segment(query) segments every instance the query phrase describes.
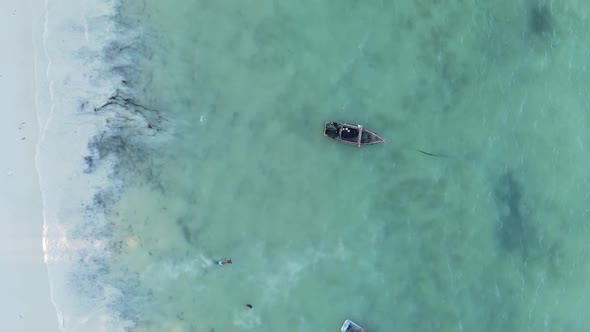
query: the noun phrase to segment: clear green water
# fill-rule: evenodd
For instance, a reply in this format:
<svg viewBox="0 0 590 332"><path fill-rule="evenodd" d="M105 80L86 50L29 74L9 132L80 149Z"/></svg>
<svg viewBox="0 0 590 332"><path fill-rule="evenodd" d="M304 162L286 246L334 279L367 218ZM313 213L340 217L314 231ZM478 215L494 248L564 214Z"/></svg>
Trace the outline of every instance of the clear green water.
<svg viewBox="0 0 590 332"><path fill-rule="evenodd" d="M148 0L129 4L128 13L153 30L148 47L152 55L143 77L144 100L162 110L168 120L164 139L143 150L129 171L129 187L108 210L117 232L119 251L110 273L127 295L123 315L137 322L137 331L337 331L344 319L351 319L371 331L584 331L589 297L590 249L587 244L590 189L588 115L587 21L590 9L585 2L513 1L345 1L249 2ZM386 144L360 149L338 144L322 136L323 122L334 120L360 123L386 137ZM233 265L219 267L209 262L231 256ZM447 158L422 155L416 149L442 154Z"/></svg>

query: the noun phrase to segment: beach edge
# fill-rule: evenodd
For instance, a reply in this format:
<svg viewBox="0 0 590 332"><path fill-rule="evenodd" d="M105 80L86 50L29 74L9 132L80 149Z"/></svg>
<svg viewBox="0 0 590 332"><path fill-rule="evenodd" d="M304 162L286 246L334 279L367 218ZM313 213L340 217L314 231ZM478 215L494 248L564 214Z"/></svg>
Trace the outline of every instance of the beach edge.
<svg viewBox="0 0 590 332"><path fill-rule="evenodd" d="M2 164L2 185L0 189L0 197L3 207L0 211L0 231L2 242L0 253L0 268L3 272L3 299L0 306L3 317L3 329L11 331L59 331L56 311L51 301L47 266L44 262L42 244L43 231L42 200L35 160L36 146L39 133L35 103L34 33L34 21L33 0L9 0L0 3L3 26L0 32L0 39L4 41L6 51L0 53L0 95L7 110L4 114L4 121L0 122L0 138L2 149L5 153Z"/></svg>

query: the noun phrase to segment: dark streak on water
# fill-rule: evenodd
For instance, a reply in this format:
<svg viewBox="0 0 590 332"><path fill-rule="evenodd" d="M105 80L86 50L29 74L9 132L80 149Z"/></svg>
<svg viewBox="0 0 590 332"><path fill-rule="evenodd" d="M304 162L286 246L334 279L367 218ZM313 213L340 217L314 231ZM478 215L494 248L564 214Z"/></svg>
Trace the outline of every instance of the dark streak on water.
<svg viewBox="0 0 590 332"><path fill-rule="evenodd" d="M499 211L497 223L497 235L500 248L504 251L509 253L520 252L525 261L529 253L531 243L533 230L530 221L523 212L522 204L523 194L523 187L517 180L513 172L509 171L502 175L495 185L494 192Z"/></svg>

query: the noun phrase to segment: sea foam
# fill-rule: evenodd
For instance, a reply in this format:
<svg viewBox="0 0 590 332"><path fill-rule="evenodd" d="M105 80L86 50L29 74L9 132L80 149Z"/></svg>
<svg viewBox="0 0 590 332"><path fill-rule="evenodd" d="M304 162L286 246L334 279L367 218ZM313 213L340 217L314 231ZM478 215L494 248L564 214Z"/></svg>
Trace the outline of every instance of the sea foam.
<svg viewBox="0 0 590 332"><path fill-rule="evenodd" d="M49 275L51 295L63 331L121 331L133 327L134 321L117 312L114 303L121 303L123 291L107 283L103 276L109 272L109 238L112 234L104 212L105 200L113 199L123 183L113 174L117 163L116 154L97 147L110 140L119 144L133 137L154 135L159 129L159 114L134 102L126 77L136 66L141 34L139 28L121 24L120 10L122 3L116 0L57 1L40 0L34 6L38 11L33 23L35 49L36 103L40 132L36 156L36 160L43 200L44 231L43 236L43 248Z"/></svg>

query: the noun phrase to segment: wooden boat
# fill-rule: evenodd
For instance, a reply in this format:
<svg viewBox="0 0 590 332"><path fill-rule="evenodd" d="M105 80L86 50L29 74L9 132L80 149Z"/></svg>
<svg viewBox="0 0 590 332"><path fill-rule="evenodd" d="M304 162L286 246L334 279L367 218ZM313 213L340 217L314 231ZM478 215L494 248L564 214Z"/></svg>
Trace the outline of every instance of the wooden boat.
<svg viewBox="0 0 590 332"><path fill-rule="evenodd" d="M341 328L341 332L367 332L366 330L350 320L346 319Z"/></svg>
<svg viewBox="0 0 590 332"><path fill-rule="evenodd" d="M365 128L361 125L354 125L337 122L325 122L324 135L337 141L347 144L359 146L378 144L385 141L384 139L375 133Z"/></svg>

